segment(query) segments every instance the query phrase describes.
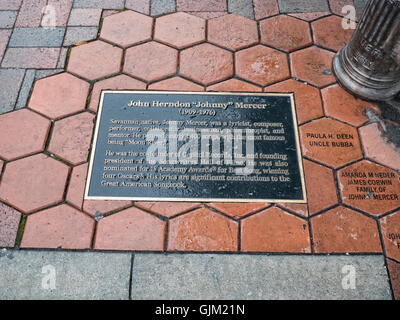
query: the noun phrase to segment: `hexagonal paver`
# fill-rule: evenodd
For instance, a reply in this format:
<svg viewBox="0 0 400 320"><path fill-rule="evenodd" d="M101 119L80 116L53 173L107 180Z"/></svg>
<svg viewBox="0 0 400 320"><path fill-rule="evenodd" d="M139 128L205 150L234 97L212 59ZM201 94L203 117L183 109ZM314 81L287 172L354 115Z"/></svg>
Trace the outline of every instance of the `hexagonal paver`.
<svg viewBox="0 0 400 320"><path fill-rule="evenodd" d="M360 213L344 207L337 207L326 212L311 219L314 244L314 249L316 253L334 253L357 252L381 252L382 250L378 231L377 224L374 220L365 216Z"/></svg>
<svg viewBox="0 0 400 320"><path fill-rule="evenodd" d="M257 46L242 50L236 53L236 72L237 76L249 81L259 84L263 86L286 79L290 77L288 62L285 54L276 50L258 44Z"/></svg>
<svg viewBox="0 0 400 320"><path fill-rule="evenodd" d="M70 72L89 80L95 80L115 74L120 71L123 52L123 50L99 40L76 47L72 48L67 69Z"/></svg>
<svg viewBox="0 0 400 320"><path fill-rule="evenodd" d="M94 226L94 220L76 209L64 204L30 215L27 219L21 244L21 247L28 248L50 248L73 249L90 249Z"/></svg>
<svg viewBox="0 0 400 320"><path fill-rule="evenodd" d="M204 87L187 80L180 77L173 77L168 79L157 82L150 85L149 85L148 89L151 90L166 90L171 91L169 90L186 91L204 91Z"/></svg>
<svg viewBox="0 0 400 320"><path fill-rule="evenodd" d="M278 16L267 19L260 22L260 26L261 42L279 49L289 52L308 46L312 44L312 39L308 23L285 15Z"/></svg>
<svg viewBox="0 0 400 320"><path fill-rule="evenodd" d="M100 36L100 38L117 44L123 47L127 47L134 44L150 40L152 35L152 31L153 19L145 15L132 11L127 11L112 15L104 18Z"/></svg>
<svg viewBox="0 0 400 320"><path fill-rule="evenodd" d="M173 202L136 202L135 204L139 207L155 213L169 218L181 213L183 213L195 209L201 205L198 203Z"/></svg>
<svg viewBox="0 0 400 320"><path fill-rule="evenodd" d="M241 229L241 247L242 251L248 251L259 252L263 251L272 252L295 252L310 253L311 251L309 231L307 222L276 207L272 207L242 220Z"/></svg>
<svg viewBox="0 0 400 320"><path fill-rule="evenodd" d="M225 217L206 208L202 208L191 212L170 220L169 229L168 250L175 251L237 251L238 247L238 227L237 223Z"/></svg>
<svg viewBox="0 0 400 320"><path fill-rule="evenodd" d="M49 152L54 154L72 164L77 165L87 161L94 125L94 115L88 112L84 112L55 122L53 129L52 135L48 149Z"/></svg>
<svg viewBox="0 0 400 320"><path fill-rule="evenodd" d="M322 210L334 205L338 202L336 187L332 170L329 169L323 166L307 160L304 160L305 179L306 181L307 194L310 216Z"/></svg>
<svg viewBox="0 0 400 320"><path fill-rule="evenodd" d="M370 119L366 115L366 110L372 109L377 112L378 112L377 106L374 104L357 98L347 92L338 85L336 83L335 85L325 88L321 90L322 96L324 103L325 114L353 125L356 126L360 126Z"/></svg>
<svg viewBox="0 0 400 320"><path fill-rule="evenodd" d="M103 215L117 210L121 210L126 208L132 206L132 202L130 201L118 201L114 200L110 201L106 200L84 200L83 206L83 210L87 213L93 216L95 216L97 212Z"/></svg>
<svg viewBox="0 0 400 320"><path fill-rule="evenodd" d="M146 85L145 83L130 77L122 74L114 77L99 81L94 84L93 89L91 94L91 98L89 106L89 109L95 112L97 112L100 100L101 91L104 90L146 90Z"/></svg>
<svg viewBox="0 0 400 320"><path fill-rule="evenodd" d="M352 161L355 161L362 158L362 153L358 134L356 129L346 124L332 119L324 118L308 123L300 127L300 133L303 151L303 155L312 159L323 163L334 168L340 167Z"/></svg>
<svg viewBox="0 0 400 320"><path fill-rule="evenodd" d="M103 219L98 223L95 242L95 249L108 250L141 250L162 251L164 248L164 242L166 223L148 213L142 211L136 208L130 208L121 212L114 214Z"/></svg>
<svg viewBox="0 0 400 320"><path fill-rule="evenodd" d="M289 203L277 203L277 205L283 209L287 210L286 211L295 213L303 217L306 217L307 219L308 215L309 217L307 204Z"/></svg>
<svg viewBox="0 0 400 320"><path fill-rule="evenodd" d="M292 72L292 76L308 82L309 83L320 87L328 85L334 83L335 79L332 72L332 61L335 53L314 46L309 48L307 48L290 54Z"/></svg>
<svg viewBox="0 0 400 320"><path fill-rule="evenodd" d="M86 181L88 170L88 163L86 163L73 168L66 197L66 201L70 204L78 208L78 209L82 209L85 189Z"/></svg>
<svg viewBox="0 0 400 320"><path fill-rule="evenodd" d="M209 85L218 81L220 81L230 77L233 75L233 55L228 51L207 43L205 44L201 44L182 51L180 57L180 74L195 81L199 82L205 85Z"/></svg>
<svg viewBox="0 0 400 320"><path fill-rule="evenodd" d="M179 49L182 49L188 46L199 43L205 40L206 21L204 19L182 12L178 12L157 18L155 26L154 40L173 46Z"/></svg>
<svg viewBox="0 0 400 320"><path fill-rule="evenodd" d="M22 156L31 154L45 150L44 149L50 125L50 121L39 115L27 109L23 109L17 111L1 115L0 116L0 156L6 160L11 160Z"/></svg>
<svg viewBox="0 0 400 320"><path fill-rule="evenodd" d="M177 69L177 64L178 54L177 50L171 48L165 45L155 42L149 42L144 44L130 48L127 50L125 59L124 70L127 74L137 77L146 81L155 81L175 74Z"/></svg>
<svg viewBox="0 0 400 320"><path fill-rule="evenodd" d="M372 123L359 129L359 133L363 148L365 154L367 158L371 159L379 163L400 171L400 152L398 147L388 141L388 139L383 135L384 131L380 123Z"/></svg>
<svg viewBox="0 0 400 320"><path fill-rule="evenodd" d="M342 25L342 18L335 16L329 16L316 21L312 23L312 27L314 39L314 43L321 46L337 51L344 47L349 41L352 35L354 30L350 29L344 29Z"/></svg>
<svg viewBox="0 0 400 320"><path fill-rule="evenodd" d="M244 17L232 14L212 19L208 21L208 41L210 42L232 50L237 50L258 43L258 30L256 21L251 20Z"/></svg>
<svg viewBox="0 0 400 320"><path fill-rule="evenodd" d="M207 91L217 91L215 92L222 91L243 92L259 92L263 90L261 88L247 82L241 80L235 79L230 79L225 81L215 84L211 86L207 87Z"/></svg>
<svg viewBox="0 0 400 320"><path fill-rule="evenodd" d="M18 211L4 204L0 203L0 247L14 247L17 234L19 226L21 215Z"/></svg>
<svg viewBox="0 0 400 320"><path fill-rule="evenodd" d="M298 123L301 124L310 120L322 117L324 115L321 97L319 89L315 88L311 86L295 80L290 79L267 87L263 90L266 92L276 92L289 93L294 92L295 96L295 100L297 113Z"/></svg>
<svg viewBox="0 0 400 320"><path fill-rule="evenodd" d="M377 216L385 213L400 207L400 183L398 175L395 171L365 160L344 168L337 173L339 186L343 202L351 206Z"/></svg>
<svg viewBox="0 0 400 320"><path fill-rule="evenodd" d="M219 211L236 219L249 214L260 210L269 206L269 203L211 203L208 205Z"/></svg>
<svg viewBox="0 0 400 320"><path fill-rule="evenodd" d="M89 91L89 83L67 73L63 73L40 80L35 83L31 98L28 107L52 119L57 119L84 109L86 105L86 101Z"/></svg>
<svg viewBox="0 0 400 320"><path fill-rule="evenodd" d="M400 211L398 211L381 219L380 222L382 233L383 239L385 244L386 254L390 257L399 261L400 261Z"/></svg>
<svg viewBox="0 0 400 320"><path fill-rule="evenodd" d="M62 201L68 175L69 169L66 165L43 154L39 154L30 157L21 159L7 164L0 186L0 199L20 210L27 213L55 204Z"/></svg>

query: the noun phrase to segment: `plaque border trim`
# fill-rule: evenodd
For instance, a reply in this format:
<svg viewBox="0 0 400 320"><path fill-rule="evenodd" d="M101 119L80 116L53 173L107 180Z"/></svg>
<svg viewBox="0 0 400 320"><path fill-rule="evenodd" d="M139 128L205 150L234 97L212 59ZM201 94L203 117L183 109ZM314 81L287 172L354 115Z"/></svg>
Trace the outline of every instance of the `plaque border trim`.
<svg viewBox="0 0 400 320"><path fill-rule="evenodd" d="M99 105L97 112L97 116L91 152L89 162L89 166L84 196L84 200L91 200L140 201L162 202L166 201L173 202L214 202L237 203L260 203L264 202L275 203L290 203L307 204L307 193L305 183L303 161L299 133L295 103L294 93L250 92L210 92L176 91L154 91L132 90L102 90ZM193 94L200 95L242 95L265 96L283 96L290 97L292 116L295 132L295 141L297 149L297 156L301 181L301 184L303 199L288 200L280 199L233 199L211 198L165 198L159 197L155 198L151 197L124 197L102 196L88 196L96 148L98 135L103 107L104 97L106 93L135 94L135 93L144 94L154 94L189 95Z"/></svg>

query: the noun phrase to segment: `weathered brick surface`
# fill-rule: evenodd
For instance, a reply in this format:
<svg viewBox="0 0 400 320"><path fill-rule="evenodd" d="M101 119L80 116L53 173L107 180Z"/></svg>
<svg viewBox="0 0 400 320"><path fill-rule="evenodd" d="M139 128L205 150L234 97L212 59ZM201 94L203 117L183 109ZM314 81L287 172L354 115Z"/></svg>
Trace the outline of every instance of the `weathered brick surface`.
<svg viewBox="0 0 400 320"><path fill-rule="evenodd" d="M52 69L56 68L60 52L60 48L42 48L38 47L34 48L26 48L8 48L5 55L1 66L7 68L17 68L48 69Z"/></svg>

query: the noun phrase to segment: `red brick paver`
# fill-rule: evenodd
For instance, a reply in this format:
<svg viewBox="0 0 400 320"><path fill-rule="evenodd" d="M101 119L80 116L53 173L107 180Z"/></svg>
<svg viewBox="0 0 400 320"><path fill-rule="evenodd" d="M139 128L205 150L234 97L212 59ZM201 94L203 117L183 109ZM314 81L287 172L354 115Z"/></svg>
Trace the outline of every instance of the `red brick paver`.
<svg viewBox="0 0 400 320"><path fill-rule="evenodd" d="M208 41L231 50L236 50L258 43L258 31L257 24L255 21L233 14L225 15L225 16L209 20L208 25Z"/></svg>
<svg viewBox="0 0 400 320"><path fill-rule="evenodd" d="M217 213L205 208L202 208L170 220L169 229L168 250L175 251L237 251L238 239L238 227L237 223Z"/></svg>
<svg viewBox="0 0 400 320"><path fill-rule="evenodd" d="M205 85L209 85L215 82L223 80L233 75L233 59L232 54L228 51L209 44L201 44L182 51L180 55L180 74L195 81L199 82Z"/></svg>
<svg viewBox="0 0 400 320"><path fill-rule="evenodd" d="M370 119L366 116L366 111L371 109L374 110L378 110L375 104L356 98L344 90L339 85L335 84L335 85L325 88L321 92L324 103L324 107L326 115L348 123L355 126L359 126L363 124Z"/></svg>
<svg viewBox="0 0 400 320"><path fill-rule="evenodd" d="M380 215L400 207L400 183L398 175L395 171L365 160L344 168L338 172L338 181L342 199L344 203L374 215Z"/></svg>
<svg viewBox="0 0 400 320"><path fill-rule="evenodd" d="M72 73L89 80L95 80L115 74L119 72L121 67L122 49L113 46L102 41L96 41L72 48L67 70Z"/></svg>
<svg viewBox="0 0 400 320"><path fill-rule="evenodd" d="M316 253L347 252L382 252L376 221L348 208L342 207L338 207L311 219L313 233L314 249Z"/></svg>
<svg viewBox="0 0 400 320"><path fill-rule="evenodd" d="M400 153L399 148L395 146L384 137L384 131L380 123L373 123L359 129L360 138L363 146L366 157L396 170L400 170Z"/></svg>
<svg viewBox="0 0 400 320"><path fill-rule="evenodd" d="M334 53L314 46L309 48L308 48L292 53L290 57L291 60L292 76L308 82L309 83L318 86L325 86L334 83L335 79L332 73L331 66Z"/></svg>
<svg viewBox="0 0 400 320"><path fill-rule="evenodd" d="M52 119L57 119L84 109L86 104L86 100L89 90L89 84L82 80L67 73L63 73L58 75L40 80L36 82L28 107Z"/></svg>
<svg viewBox="0 0 400 320"><path fill-rule="evenodd" d="M273 49L258 44L257 46L242 50L235 54L236 60L236 72L238 76L244 79L264 86L276 82L289 78L289 67L287 61L287 56L283 53Z"/></svg>
<svg viewBox="0 0 400 320"><path fill-rule="evenodd" d="M205 40L206 21L201 18L193 16L183 12L176 13L161 17L156 20L154 39L158 41L180 49L199 43Z"/></svg>
<svg viewBox="0 0 400 320"><path fill-rule="evenodd" d="M267 19L260 22L261 38L261 42L279 49L289 52L303 48L312 44L312 39L308 23L299 20L285 15L279 16Z"/></svg>
<svg viewBox="0 0 400 320"><path fill-rule="evenodd" d="M341 122L331 119L323 118L318 120L308 123L300 127L300 133L303 150L303 155L312 159L323 163L334 168L340 167L348 163L362 158L362 153L357 130L350 126Z"/></svg>
<svg viewBox="0 0 400 320"><path fill-rule="evenodd" d="M301 124L310 120L322 117L324 115L320 92L319 90L311 86L295 80L290 79L267 87L263 90L266 92L278 92L287 93L294 92L295 96L296 109L297 113L298 123Z"/></svg>
<svg viewBox="0 0 400 320"><path fill-rule="evenodd" d="M86 163L73 168L70 181L69 186L66 197L66 201L76 207L82 209L83 202L87 175L88 169L88 164Z"/></svg>
<svg viewBox="0 0 400 320"><path fill-rule="evenodd" d="M94 115L86 112L75 115L55 122L52 135L48 149L49 152L52 153L66 161L74 165L78 165L87 161L88 159L89 150L92 137L92 133L94 125Z"/></svg>
<svg viewBox="0 0 400 320"><path fill-rule="evenodd" d="M153 19L147 16L131 11L126 11L104 18L103 24L100 35L100 38L117 44L123 47L127 47L137 43L143 42L151 39Z"/></svg>
<svg viewBox="0 0 400 320"><path fill-rule="evenodd" d="M178 52L174 49L162 44L155 42L149 42L128 49L126 53L124 72L128 74L139 78L145 81L152 81L159 80L165 77L173 75L176 73L178 60Z"/></svg>
<svg viewBox="0 0 400 320"><path fill-rule="evenodd" d="M306 185L308 202L308 206L310 215L312 215L322 210L334 205L338 202L336 187L334 179L334 175L332 171L326 167L304 159L304 165Z"/></svg>
<svg viewBox="0 0 400 320"><path fill-rule="evenodd" d="M247 218L242 221L241 234L241 247L242 251L255 251L278 252L294 252L309 253L311 252L309 232L307 222L286 212L279 208L273 207Z"/></svg>
<svg viewBox="0 0 400 320"><path fill-rule="evenodd" d="M352 35L353 31L352 29L344 29L342 25L342 18L335 16L329 16L321 19L312 23L313 34L314 38L314 43L323 47L333 50L337 51L341 49L346 43L348 43Z"/></svg>
<svg viewBox="0 0 400 320"><path fill-rule="evenodd" d="M74 249L89 249L91 245L92 234L94 226L94 220L83 213L65 204L30 215L27 219L26 225L21 243L21 247L28 248L51 248Z"/></svg>
<svg viewBox="0 0 400 320"><path fill-rule="evenodd" d="M105 218L100 221L97 228L95 243L95 249L108 250L140 250L161 251L164 247L164 242L165 222L155 217L136 208L130 208L123 211Z"/></svg>
<svg viewBox="0 0 400 320"><path fill-rule="evenodd" d="M34 112L27 109L23 109L15 112L0 115L0 156L6 160L11 160L25 155L29 155L34 153L43 151L44 149L50 125L50 121Z"/></svg>
<svg viewBox="0 0 400 320"><path fill-rule="evenodd" d="M43 154L33 156L8 163L0 184L0 199L5 202L26 213L36 210L44 208L62 201L67 180L69 169L66 165Z"/></svg>

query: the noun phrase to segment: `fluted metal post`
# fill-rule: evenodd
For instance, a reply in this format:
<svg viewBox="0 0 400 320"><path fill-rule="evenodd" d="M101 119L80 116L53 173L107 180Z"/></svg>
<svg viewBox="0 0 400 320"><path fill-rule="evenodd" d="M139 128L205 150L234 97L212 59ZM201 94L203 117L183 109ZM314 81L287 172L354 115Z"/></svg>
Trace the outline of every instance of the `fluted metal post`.
<svg viewBox="0 0 400 320"><path fill-rule="evenodd" d="M350 91L359 96L366 99L377 100L391 100L400 90L400 0L370 0L358 25L349 43L341 50L336 54L333 64L334 73L339 83Z"/></svg>

